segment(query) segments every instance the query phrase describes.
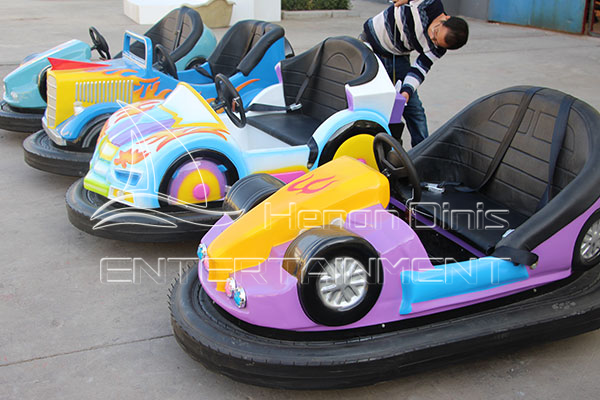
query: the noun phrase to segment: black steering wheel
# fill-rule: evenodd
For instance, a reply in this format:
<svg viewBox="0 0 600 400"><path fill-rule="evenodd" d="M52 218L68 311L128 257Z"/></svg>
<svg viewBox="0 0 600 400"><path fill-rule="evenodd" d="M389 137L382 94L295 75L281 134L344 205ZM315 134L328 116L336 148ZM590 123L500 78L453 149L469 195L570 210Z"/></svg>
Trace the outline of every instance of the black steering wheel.
<svg viewBox="0 0 600 400"><path fill-rule="evenodd" d="M421 189L420 180L416 169L412 161L407 153L399 142L387 133L378 133L375 137L373 146L377 165L382 174L389 179L391 188L397 189L407 180L410 185L413 189L413 194L411 202L419 202L421 198Z"/></svg>
<svg viewBox="0 0 600 400"><path fill-rule="evenodd" d="M158 66L158 69L176 79L178 79L177 69L168 49L161 44L157 44L154 49L154 53L155 61Z"/></svg>
<svg viewBox="0 0 600 400"><path fill-rule="evenodd" d="M93 44L92 50L97 50L102 60L107 60L111 59L111 57L108 44L106 40L99 32L95 27L91 26L89 29L89 34Z"/></svg>
<svg viewBox="0 0 600 400"><path fill-rule="evenodd" d="M219 73L214 78L217 94L214 107L217 110L223 107L228 116L237 127L242 128L246 125L246 116L241 96L228 78L224 75Z"/></svg>

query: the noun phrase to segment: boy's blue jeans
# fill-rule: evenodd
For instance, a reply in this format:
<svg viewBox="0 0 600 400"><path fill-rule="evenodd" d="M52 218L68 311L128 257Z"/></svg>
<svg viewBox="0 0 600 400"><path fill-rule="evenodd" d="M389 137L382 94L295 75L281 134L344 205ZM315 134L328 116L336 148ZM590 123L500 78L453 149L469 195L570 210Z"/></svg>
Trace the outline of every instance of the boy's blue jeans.
<svg viewBox="0 0 600 400"><path fill-rule="evenodd" d="M407 127L411 136L411 145L414 147L428 136L428 132L427 121L425 111L416 91L415 91L406 105L403 115ZM406 54L405 56L385 57L379 56L383 63L391 79L394 79L393 73L395 68L395 80L403 80L411 68L410 57Z"/></svg>

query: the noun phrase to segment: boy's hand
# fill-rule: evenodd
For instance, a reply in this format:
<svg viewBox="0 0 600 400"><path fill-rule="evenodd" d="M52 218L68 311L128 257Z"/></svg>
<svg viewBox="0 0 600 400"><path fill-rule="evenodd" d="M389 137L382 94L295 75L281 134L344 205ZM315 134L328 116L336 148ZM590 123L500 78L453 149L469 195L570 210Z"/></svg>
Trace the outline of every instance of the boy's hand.
<svg viewBox="0 0 600 400"><path fill-rule="evenodd" d="M394 0L394 6L397 7L408 4L408 2L411 0Z"/></svg>
<svg viewBox="0 0 600 400"><path fill-rule="evenodd" d="M408 102L410 97L408 93L406 92L401 92L401 94L406 100L406 102Z"/></svg>

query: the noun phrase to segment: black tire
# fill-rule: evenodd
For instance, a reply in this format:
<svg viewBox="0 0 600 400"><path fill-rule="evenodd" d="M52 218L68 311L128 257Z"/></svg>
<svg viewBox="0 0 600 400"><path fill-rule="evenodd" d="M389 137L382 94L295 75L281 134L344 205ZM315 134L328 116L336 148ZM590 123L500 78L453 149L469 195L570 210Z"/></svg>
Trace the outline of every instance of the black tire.
<svg viewBox="0 0 600 400"><path fill-rule="evenodd" d="M228 315L213 302L201 287L195 267L186 272L172 287L170 298L171 322L175 338L184 351L210 369L247 384L289 389L336 389L363 386L459 362L467 358L496 354L500 351L567 337L600 328L600 266L596 266L578 277L544 293L505 303L487 303L487 308L467 308L448 313L369 328L332 332L291 332L257 327L239 321Z"/></svg>
<svg viewBox="0 0 600 400"><path fill-rule="evenodd" d="M56 145L42 129L26 138L23 143L25 163L39 170L52 173L69 176L84 176L87 172L89 168L89 164L93 154L89 152L74 151L63 148Z"/></svg>
<svg viewBox="0 0 600 400"><path fill-rule="evenodd" d="M247 176L237 181L228 192L223 202L223 210L227 212L247 212L269 197L286 184L282 181L266 173L259 173Z"/></svg>
<svg viewBox="0 0 600 400"><path fill-rule="evenodd" d="M592 226L600 220L600 210L596 210L588 219L583 226L576 240L573 252L573 262L572 264L574 269L587 269L599 263L600 261L600 249L597 248L589 258L584 256L582 253L583 249L582 248L586 235ZM595 249L589 249L590 251Z"/></svg>
<svg viewBox="0 0 600 400"><path fill-rule="evenodd" d="M47 73L51 66L49 65L41 70L38 76L37 84L38 86L38 90L40 95L45 102L47 102Z"/></svg>
<svg viewBox="0 0 600 400"><path fill-rule="evenodd" d="M383 272L378 254L369 242L357 235L337 226L326 226L311 229L299 235L290 245L285 253L284 269L298 279L298 293L302 307L307 316L316 323L327 326L338 326L349 325L362 319L371 309L375 304L380 294L383 284ZM354 296L358 302L349 307L332 307L332 300L326 304L320 291L319 281L329 279L329 283L338 279L332 279L325 271L342 261L351 260L356 273L363 273L359 275L364 286ZM348 287L343 287L333 295L329 292L327 296L337 298L339 304L339 296L355 289ZM344 277L342 284L346 284L353 277ZM343 263L341 272L345 276L345 263Z"/></svg>
<svg viewBox="0 0 600 400"><path fill-rule="evenodd" d="M109 118L113 114L103 114L98 116L97 116L87 123L82 129L81 138L79 142L79 146L82 151L93 153L95 149L97 142L98 137L104 125Z"/></svg>
<svg viewBox="0 0 600 400"><path fill-rule="evenodd" d="M206 209L206 213L200 213L176 207L167 207L156 210L141 210L115 203L106 206L103 210L103 216L113 216L122 211L129 211L121 218L101 227L97 226L101 221L103 217L92 219L96 211L107 203L108 199L96 193L86 190L83 185L83 179L79 179L69 187L66 196L66 204L69 221L77 228L87 233L105 238L133 242L172 242L188 240L200 241L201 237L222 215L220 201ZM156 217L160 217L162 221L157 220ZM133 215L131 211L137 211Z"/></svg>
<svg viewBox="0 0 600 400"><path fill-rule="evenodd" d="M43 128L41 122L45 109L19 109L12 107L2 100L0 103L0 129L18 132L33 133Z"/></svg>

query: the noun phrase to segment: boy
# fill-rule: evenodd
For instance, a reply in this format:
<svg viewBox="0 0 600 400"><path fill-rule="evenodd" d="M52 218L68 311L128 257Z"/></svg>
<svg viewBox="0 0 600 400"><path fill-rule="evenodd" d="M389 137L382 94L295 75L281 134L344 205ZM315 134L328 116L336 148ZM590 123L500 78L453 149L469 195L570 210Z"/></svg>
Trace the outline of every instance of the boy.
<svg viewBox="0 0 600 400"><path fill-rule="evenodd" d="M446 16L441 0L394 0L394 5L365 22L361 39L368 42L382 61L392 81L403 80L400 92L408 101L403 115L411 137L411 143L413 147L429 136L425 112L416 90L421 85L434 62L441 58L447 51L457 49L465 45L468 39L469 30L466 21L461 18ZM413 64L409 63L411 51L417 51L419 55Z"/></svg>

